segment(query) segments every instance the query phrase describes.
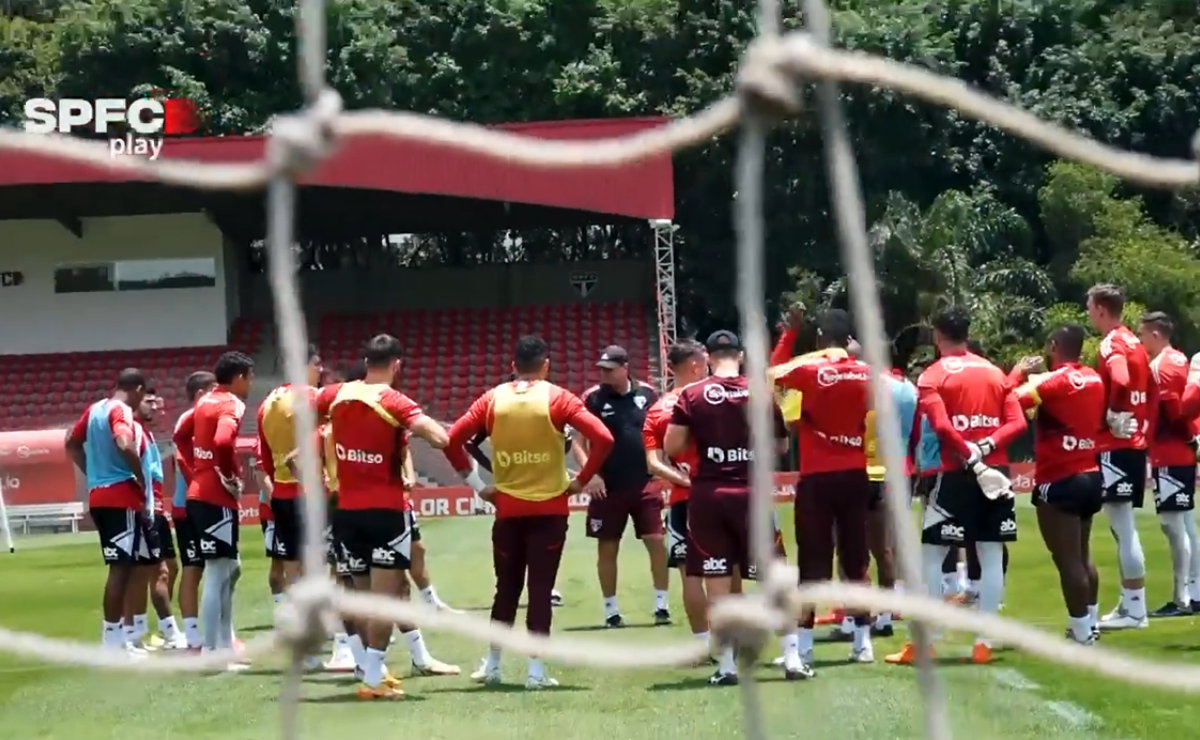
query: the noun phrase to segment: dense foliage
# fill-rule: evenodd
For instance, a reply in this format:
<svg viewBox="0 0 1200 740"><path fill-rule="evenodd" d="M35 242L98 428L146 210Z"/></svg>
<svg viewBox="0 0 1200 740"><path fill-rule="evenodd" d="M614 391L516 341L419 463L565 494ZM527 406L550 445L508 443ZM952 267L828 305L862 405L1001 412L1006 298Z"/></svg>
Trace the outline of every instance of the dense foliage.
<svg viewBox="0 0 1200 740"><path fill-rule="evenodd" d="M1119 281L1137 303L1178 316L1184 345L1200 350L1199 197L1135 192L1103 174L1051 159L1031 145L949 111L883 91L848 88L846 94L891 331L921 320L945 301L970 304L989 351L1007 359L1037 346L1049 324L1078 317L1082 292L1095 280ZM395 107L484 122L692 112L727 92L743 46L753 36L753 2L735 0L329 0L329 77L351 107ZM834 3L839 43L948 73L1107 142L1161 155L1186 157L1199 118L1200 38L1194 0L940 0L840 0ZM123 96L146 87L171 87L207 106L216 134L259 130L274 113L299 106L292 26L296 4L253 0L0 0L0 121L16 121L22 101L32 95ZM815 125L804 119L779 129L770 141L767 201L771 298L799 293L818 303L846 300ZM727 137L676 158L682 315L701 330L733 319L731 142ZM545 231L522 234L523 255L530 260L589 254L588 235ZM623 239L619 249L644 254L644 240ZM799 24L795 3L786 3L789 27Z"/></svg>

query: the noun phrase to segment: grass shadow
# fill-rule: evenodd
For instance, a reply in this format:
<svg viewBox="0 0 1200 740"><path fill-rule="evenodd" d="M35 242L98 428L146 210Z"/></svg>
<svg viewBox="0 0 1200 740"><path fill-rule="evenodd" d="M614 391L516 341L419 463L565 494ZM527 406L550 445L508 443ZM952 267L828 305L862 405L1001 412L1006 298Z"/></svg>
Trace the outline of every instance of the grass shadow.
<svg viewBox="0 0 1200 740"><path fill-rule="evenodd" d="M622 627L609 627L605 624L576 626L563 628L561 631L566 632L579 632L616 631L631 629L645 629L666 626L668 625L658 625L652 622L640 622L638 623L627 623Z"/></svg>
<svg viewBox="0 0 1200 740"><path fill-rule="evenodd" d="M562 693L590 691L590 688L567 684L561 684L557 686L538 690L530 690L525 688L524 684L518 683L500 683L502 684L463 686L457 686L428 690L428 694L478 694L497 693L501 694L522 693Z"/></svg>
<svg viewBox="0 0 1200 740"><path fill-rule="evenodd" d="M275 625L267 623L267 624L254 625L245 627L239 627L237 630L238 633L256 633L269 631L273 629Z"/></svg>
<svg viewBox="0 0 1200 740"><path fill-rule="evenodd" d="M305 704L315 704L319 705L330 704L357 703L365 703L369 701L361 699L353 692L347 692L318 697L300 697L299 702ZM426 701L428 698L420 695L407 694L396 699L374 700L374 703L402 703Z"/></svg>

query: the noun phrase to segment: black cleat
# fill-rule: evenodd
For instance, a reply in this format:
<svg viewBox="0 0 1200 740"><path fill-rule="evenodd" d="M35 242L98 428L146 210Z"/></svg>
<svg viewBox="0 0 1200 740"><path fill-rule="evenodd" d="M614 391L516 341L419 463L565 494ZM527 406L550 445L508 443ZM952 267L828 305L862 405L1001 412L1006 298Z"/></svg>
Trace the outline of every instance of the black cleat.
<svg viewBox="0 0 1200 740"><path fill-rule="evenodd" d="M881 627L876 626L872 626L871 633L873 637L890 638L894 636L894 627L892 624L888 624Z"/></svg>
<svg viewBox="0 0 1200 740"><path fill-rule="evenodd" d="M807 680L815 677L815 672L811 666L806 663L803 663L797 668L790 669L785 666L784 671L785 680L792 681Z"/></svg>
<svg viewBox="0 0 1200 740"><path fill-rule="evenodd" d="M1190 603L1190 607L1193 613L1200 614L1200 600L1192 600Z"/></svg>
<svg viewBox="0 0 1200 740"><path fill-rule="evenodd" d="M1193 613L1191 606L1181 607L1172 601L1165 604L1157 610L1153 611L1148 615L1152 618L1164 618L1188 616Z"/></svg>
<svg viewBox="0 0 1200 740"><path fill-rule="evenodd" d="M670 625L672 622L670 611L666 608L658 608L654 613L654 622L656 626Z"/></svg>
<svg viewBox="0 0 1200 740"><path fill-rule="evenodd" d="M618 612L607 617L605 621L605 626L608 628L621 628L625 627L625 623L622 617Z"/></svg>
<svg viewBox="0 0 1200 740"><path fill-rule="evenodd" d="M737 673L725 673L719 670L712 674L708 680L709 685L714 686L736 686L740 683Z"/></svg>

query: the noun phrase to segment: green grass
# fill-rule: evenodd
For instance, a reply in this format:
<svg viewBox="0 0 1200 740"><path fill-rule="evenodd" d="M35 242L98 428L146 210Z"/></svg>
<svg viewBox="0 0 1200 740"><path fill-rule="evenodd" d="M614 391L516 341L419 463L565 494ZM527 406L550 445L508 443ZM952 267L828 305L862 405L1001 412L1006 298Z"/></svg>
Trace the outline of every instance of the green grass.
<svg viewBox="0 0 1200 740"><path fill-rule="evenodd" d="M476 687L465 677L407 679L405 702L364 704L352 699L353 685L329 676L305 677L299 727L307 738L410 736L424 740L558 737L600 740L653 737L686 740L703 737L735 737L742 733L738 691L706 687L702 669L608 672L551 665L563 688L543 693ZM146 677L46 667L0 656L0 740L46 738L137 740L242 740L278 737L280 719L278 663L242 675ZM1200 701L1100 679L1044 663L1014 651L1003 651L994 667L947 664L941 671L956 737L1049 740L1082 738L1171 740L1200 725ZM846 645L818 645L818 678L812 682L786 683L768 667L759 670L769 736L874 740L922 736L921 701L910 669L883 665L845 665ZM104 576L91 535L24 539L16 556L0 556L0 624L95 643L99 636L98 595ZM456 606L483 611L492 595L486 517L426 521L424 526L435 581L443 598ZM684 627L589 631L601 618L590 544L583 536L582 518L575 519L560 581L568 605L556 611L556 630L598 640L650 643L687 639ZM1005 614L1059 633L1065 620L1055 575L1037 535L1031 509L1021 508L1023 540L1013 550ZM1159 621L1146 631L1106 636L1104 644L1149 658L1195 662L1200 648L1200 629L1193 618ZM239 586L237 620L243 635L270 622L271 609L256 528L245 529L247 573ZM642 547L630 538L623 551L620 600L628 622L647 624L652 600ZM1140 518L1150 573L1150 603L1167 600L1169 559L1153 516ZM451 634L426 630L428 643L439 659L460 663L469 674L483 647ZM1109 536L1101 531L1094 537L1107 600L1115 593L1115 557ZM505 659L505 674L515 682L524 677L524 660L511 655ZM900 637L875 644L879 658L899 645ZM392 665L403 666L406 651L399 645L392 649ZM943 657L966 645L961 637L942 650Z"/></svg>

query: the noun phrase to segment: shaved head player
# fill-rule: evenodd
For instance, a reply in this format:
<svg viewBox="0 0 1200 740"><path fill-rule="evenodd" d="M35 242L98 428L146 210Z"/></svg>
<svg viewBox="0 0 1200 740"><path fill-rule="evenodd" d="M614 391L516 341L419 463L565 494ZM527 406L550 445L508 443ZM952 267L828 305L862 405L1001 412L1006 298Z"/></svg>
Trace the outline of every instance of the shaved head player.
<svg viewBox="0 0 1200 740"><path fill-rule="evenodd" d="M749 394L746 378L739 372L743 356L739 337L730 331L717 331L706 342L713 375L681 390L664 437L663 452L671 457L683 455L693 444L697 452L697 465L692 475L688 504L688 529L691 537L686 558L686 573L704 579L709 603L730 595L734 570L740 571L743 578L753 579L758 571L751 557L749 535L751 449L747 407ZM737 685L737 667L732 647L722 649L716 670L709 679L711 685ZM786 448L787 430L778 405L770 405L779 452Z"/></svg>

